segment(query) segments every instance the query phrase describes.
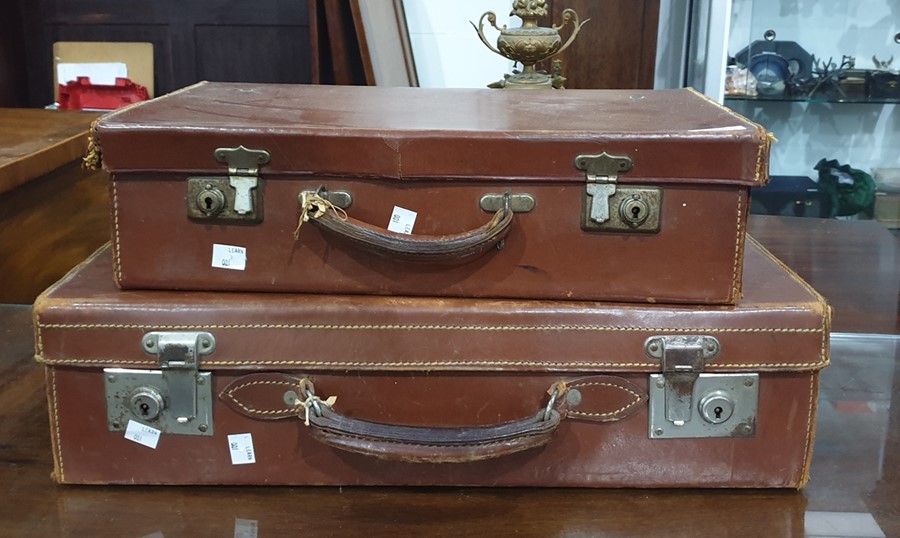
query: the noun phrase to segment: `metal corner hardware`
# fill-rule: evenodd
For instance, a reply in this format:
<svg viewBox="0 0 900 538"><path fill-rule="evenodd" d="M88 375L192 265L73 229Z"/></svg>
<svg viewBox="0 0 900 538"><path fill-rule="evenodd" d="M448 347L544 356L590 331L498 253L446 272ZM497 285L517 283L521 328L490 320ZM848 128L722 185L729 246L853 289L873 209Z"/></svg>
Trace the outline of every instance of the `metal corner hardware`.
<svg viewBox="0 0 900 538"><path fill-rule="evenodd" d="M144 335L141 341L142 350L157 357L159 370L138 370L110 368L104 370L105 391L107 403L108 425L111 431L125 430L128 420L135 420L155 427L165 433L188 435L213 435L212 408L212 373L199 371L200 358L215 352L216 339L210 332L151 332Z"/></svg>

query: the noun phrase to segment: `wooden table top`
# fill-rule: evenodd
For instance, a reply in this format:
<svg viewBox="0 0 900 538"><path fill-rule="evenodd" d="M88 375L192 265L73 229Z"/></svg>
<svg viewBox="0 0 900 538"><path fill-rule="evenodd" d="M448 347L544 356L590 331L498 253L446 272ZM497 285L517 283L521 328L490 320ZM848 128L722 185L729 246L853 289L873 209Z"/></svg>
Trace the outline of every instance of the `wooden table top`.
<svg viewBox="0 0 900 538"><path fill-rule="evenodd" d="M0 108L0 195L32 179L40 177L66 164L81 158L87 149L88 133L91 123L101 114L90 112Z"/></svg>
<svg viewBox="0 0 900 538"><path fill-rule="evenodd" d="M835 331L863 333L832 338L832 366L822 372L817 431L810 483L803 491L757 490L628 490L310 487L141 487L59 486L51 481L52 464L43 371L34 363L30 313L28 306L0 306L0 504L0 536L241 536L330 535L353 536L615 536L900 536L900 402L900 338L897 329L897 240L877 224L774 217L751 218L750 232L816 286L836 306ZM873 336L877 331L895 336Z"/></svg>

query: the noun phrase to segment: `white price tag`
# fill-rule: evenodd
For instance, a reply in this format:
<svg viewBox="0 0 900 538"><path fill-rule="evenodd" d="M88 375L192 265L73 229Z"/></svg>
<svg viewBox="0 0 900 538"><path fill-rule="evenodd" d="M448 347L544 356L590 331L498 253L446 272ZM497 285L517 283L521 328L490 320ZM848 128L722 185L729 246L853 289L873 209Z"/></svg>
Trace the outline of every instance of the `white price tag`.
<svg viewBox="0 0 900 538"><path fill-rule="evenodd" d="M212 263L212 267L219 268L244 271L246 266L247 249L245 247L217 244L213 244Z"/></svg>
<svg viewBox="0 0 900 538"><path fill-rule="evenodd" d="M392 214L387 229L392 232L406 234L411 234L418 213L396 206L394 206Z"/></svg>
<svg viewBox="0 0 900 538"><path fill-rule="evenodd" d="M251 520L236 518L234 528L234 538L258 538L258 520Z"/></svg>
<svg viewBox="0 0 900 538"><path fill-rule="evenodd" d="M161 434L160 430L151 427L129 419L125 433L125 438L129 440L148 447L152 449L156 448Z"/></svg>
<svg viewBox="0 0 900 538"><path fill-rule="evenodd" d="M244 434L233 434L227 436L232 463L234 465L247 464L251 464L256 462L252 438L249 432Z"/></svg>

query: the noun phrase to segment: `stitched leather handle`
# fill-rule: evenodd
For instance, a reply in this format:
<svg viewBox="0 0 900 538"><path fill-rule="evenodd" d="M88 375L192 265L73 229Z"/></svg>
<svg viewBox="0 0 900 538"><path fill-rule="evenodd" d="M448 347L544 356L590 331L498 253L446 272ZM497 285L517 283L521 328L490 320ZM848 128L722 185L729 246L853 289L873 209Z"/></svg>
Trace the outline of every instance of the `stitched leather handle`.
<svg viewBox="0 0 900 538"><path fill-rule="evenodd" d="M309 419L313 437L326 445L346 451L367 455L382 459L421 463L461 463L495 458L542 446L548 443L563 417L556 409L543 410L532 416L521 420L488 426L449 428L436 428L390 425L365 421L341 415L327 406L320 406L321 415L311 411Z"/></svg>
<svg viewBox="0 0 900 538"><path fill-rule="evenodd" d="M441 235L411 235L396 233L329 210L322 211L308 219L322 230L338 238L363 250L385 257L397 260L438 263L463 263L477 259L495 248L508 235L513 219L513 212L507 207L503 207L495 213L487 223L476 229L455 234Z"/></svg>

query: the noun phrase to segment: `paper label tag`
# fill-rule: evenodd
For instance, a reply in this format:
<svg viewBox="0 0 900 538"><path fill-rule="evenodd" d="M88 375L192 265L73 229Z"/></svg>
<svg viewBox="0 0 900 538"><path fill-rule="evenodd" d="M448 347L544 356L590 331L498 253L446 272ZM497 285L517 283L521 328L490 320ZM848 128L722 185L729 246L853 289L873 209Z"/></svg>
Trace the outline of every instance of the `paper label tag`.
<svg viewBox="0 0 900 538"><path fill-rule="evenodd" d="M238 246L218 244L213 244L212 263L212 267L219 268L244 271L246 266L246 248Z"/></svg>
<svg viewBox="0 0 900 538"><path fill-rule="evenodd" d="M388 230L396 233L407 234L411 234L418 213L396 206L394 206L389 225L387 227Z"/></svg>
<svg viewBox="0 0 900 538"><path fill-rule="evenodd" d="M256 462L252 438L249 432L244 434L233 434L227 436L232 463L234 465L247 464L251 464Z"/></svg>
<svg viewBox="0 0 900 538"><path fill-rule="evenodd" d="M152 427L140 423L129 419L125 432L125 438L136 443L146 446L152 449L156 448L160 437L161 431Z"/></svg>
<svg viewBox="0 0 900 538"><path fill-rule="evenodd" d="M258 520L251 520L236 518L234 528L234 538L258 538Z"/></svg>

